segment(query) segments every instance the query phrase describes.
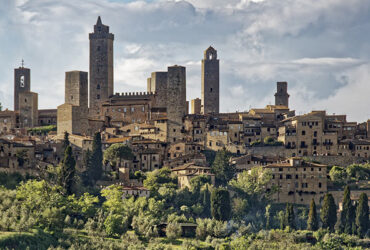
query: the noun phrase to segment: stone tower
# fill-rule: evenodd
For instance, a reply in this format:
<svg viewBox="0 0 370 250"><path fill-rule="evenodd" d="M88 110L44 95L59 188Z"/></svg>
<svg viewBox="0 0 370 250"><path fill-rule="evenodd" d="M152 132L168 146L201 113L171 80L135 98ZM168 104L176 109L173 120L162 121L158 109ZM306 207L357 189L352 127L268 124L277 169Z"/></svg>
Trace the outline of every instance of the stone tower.
<svg viewBox="0 0 370 250"><path fill-rule="evenodd" d="M167 78L168 73L166 72L152 72L150 78L148 78L147 83L147 91L150 92L155 92L157 96L156 101L156 106L159 107L166 107L167 86Z"/></svg>
<svg viewBox="0 0 370 250"><path fill-rule="evenodd" d="M65 77L65 103L59 106L57 112L57 133L60 135L66 132L73 134L83 135L87 134L88 126L88 73L80 71L72 71L70 72L66 72Z"/></svg>
<svg viewBox="0 0 370 250"><path fill-rule="evenodd" d="M113 45L114 35L111 33L109 33L109 26L103 25L99 15L96 25L94 25L94 33L89 33L90 45L90 106L90 114L94 115L98 115L100 111L100 107L102 102L106 101L109 97L113 95L114 88L113 83Z"/></svg>
<svg viewBox="0 0 370 250"><path fill-rule="evenodd" d="M87 72L77 71L73 71L69 72L65 72L65 103L68 103L73 105L82 107L87 109L88 107L88 74Z"/></svg>
<svg viewBox="0 0 370 250"><path fill-rule="evenodd" d="M19 93L19 119L20 127L23 128L30 128L34 127L38 125L38 94L33 92L27 91L28 92L23 92Z"/></svg>
<svg viewBox="0 0 370 250"><path fill-rule="evenodd" d="M167 107L168 129L168 136L167 140L170 142L173 142L182 140L182 134L181 132L183 123L182 120L186 113L186 68L184 67L175 65L175 66L168 67L167 90Z"/></svg>
<svg viewBox="0 0 370 250"><path fill-rule="evenodd" d="M18 111L19 109L19 94L22 93L30 92L30 69L26 68L23 67L23 60L22 62L22 66L18 68L14 69L14 111Z"/></svg>
<svg viewBox="0 0 370 250"><path fill-rule="evenodd" d="M202 112L204 114L215 113L219 113L219 61L217 58L217 52L214 48L210 46L209 48L204 51L204 59L202 59L202 71L201 75L202 83L201 90Z"/></svg>
<svg viewBox="0 0 370 250"><path fill-rule="evenodd" d="M284 106L289 107L289 95L287 91L288 83L286 82L277 82L277 91L275 94L275 105Z"/></svg>

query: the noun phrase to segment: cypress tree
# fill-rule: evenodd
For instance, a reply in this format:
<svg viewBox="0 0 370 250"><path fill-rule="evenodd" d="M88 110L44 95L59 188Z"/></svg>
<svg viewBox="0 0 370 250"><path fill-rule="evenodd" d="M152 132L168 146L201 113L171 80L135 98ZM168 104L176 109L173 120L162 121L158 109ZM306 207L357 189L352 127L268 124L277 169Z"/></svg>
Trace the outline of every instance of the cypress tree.
<svg viewBox="0 0 370 250"><path fill-rule="evenodd" d="M293 206L292 204L287 203L286 208L284 220L285 220L284 224L284 228L285 227L289 226L291 229L295 229L295 218Z"/></svg>
<svg viewBox="0 0 370 250"><path fill-rule="evenodd" d="M320 215L322 223L322 228L327 229L331 230L329 231L334 231L334 227L336 223L337 219L337 210L335 202L333 197L332 194L328 193L327 193L324 198L323 205L321 209L321 213Z"/></svg>
<svg viewBox="0 0 370 250"><path fill-rule="evenodd" d="M63 187L68 195L72 194L72 189L74 181L75 169L75 165L76 163L74 158L72 154L72 150L71 146L67 146L67 147L64 154L64 158L60 168L59 177L59 185Z"/></svg>
<svg viewBox="0 0 370 250"><path fill-rule="evenodd" d="M69 145L70 145L69 136L69 134L66 130L64 133L64 137L62 147L62 152L64 153Z"/></svg>
<svg viewBox="0 0 370 250"><path fill-rule="evenodd" d="M352 226L355 220L355 212L350 197L350 190L348 185L347 185L344 190L343 203L342 201L343 207L343 209L341 213L340 220L340 231L349 234L353 233L352 232Z"/></svg>
<svg viewBox="0 0 370 250"><path fill-rule="evenodd" d="M206 185L206 187L203 191L203 202L202 200L203 206L203 213L204 217L210 217L211 214L210 209L210 202L211 204L210 197L210 193L208 187L208 185Z"/></svg>
<svg viewBox="0 0 370 250"><path fill-rule="evenodd" d="M355 219L357 230L357 235L360 237L364 237L364 236L369 229L370 228L369 219L369 213L368 198L366 194L367 193L362 193L360 196L358 205L356 211L356 221Z"/></svg>
<svg viewBox="0 0 370 250"><path fill-rule="evenodd" d="M312 199L310 204L310 208L307 223L307 229L313 231L319 230L318 229L318 219L317 215L316 206L314 199Z"/></svg>
<svg viewBox="0 0 370 250"><path fill-rule="evenodd" d="M214 188L211 194L211 213L213 218L217 220L227 221L230 218L231 214L231 208L229 192L226 190L222 188L216 189L218 188Z"/></svg>
<svg viewBox="0 0 370 250"><path fill-rule="evenodd" d="M235 169L233 165L229 163L230 157L230 152L228 152L224 147L221 151L220 149L216 154L215 159L212 165L212 171L215 175L216 183L218 185L227 185L228 181L229 181L234 177L235 173Z"/></svg>
<svg viewBox="0 0 370 250"><path fill-rule="evenodd" d="M94 137L92 148L91 163L90 169L88 169L89 175L93 182L94 182L98 181L101 177L103 172L103 166L102 164L103 160L103 156L101 138L101 133L97 132Z"/></svg>

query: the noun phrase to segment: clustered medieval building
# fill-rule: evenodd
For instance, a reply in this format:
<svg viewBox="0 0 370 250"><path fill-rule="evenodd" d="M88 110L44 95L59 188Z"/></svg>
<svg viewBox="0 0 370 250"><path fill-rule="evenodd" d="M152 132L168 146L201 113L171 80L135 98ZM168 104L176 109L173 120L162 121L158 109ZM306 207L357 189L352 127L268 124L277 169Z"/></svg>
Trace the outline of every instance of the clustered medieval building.
<svg viewBox="0 0 370 250"><path fill-rule="evenodd" d="M275 198L281 202L291 202L307 204L312 198L319 199L327 190L327 165L311 163L301 157L320 159L324 162L347 160L354 162L367 162L370 157L370 119L365 123L348 122L345 115L330 115L323 111L315 111L302 115L296 115L294 110L289 109L288 82L276 82L275 105L268 105L264 108L253 108L246 112L220 113L220 94L219 61L216 50L211 46L204 51L201 69L201 97L191 100L190 113L186 96L186 68L178 65L169 66L166 71L151 73L147 81L147 92L114 93L113 46L114 36L98 17L94 32L89 34L90 46L90 72L75 71L65 72L65 102L53 110L38 110L38 94L31 91L31 82L30 69L22 67L14 69L14 111L6 110L0 112L0 168L9 171L32 169L50 164L58 164L61 157L61 142L65 132L68 132L75 156L80 167L82 167L83 152L92 147L92 137L96 131L102 132L103 150L116 143L123 143L129 146L134 154L134 160L121 162L117 171L122 181L129 181L128 173L138 171L150 171L167 166L179 177L179 187L188 186L192 177L202 174L209 175L214 181L214 176L204 154L205 151L217 151L224 148L235 155L231 160L238 171L250 170L253 166L262 166L273 173L273 182L281 188ZM46 134L31 128L47 126L56 125L57 129ZM20 151L28 156L20 160Z"/></svg>

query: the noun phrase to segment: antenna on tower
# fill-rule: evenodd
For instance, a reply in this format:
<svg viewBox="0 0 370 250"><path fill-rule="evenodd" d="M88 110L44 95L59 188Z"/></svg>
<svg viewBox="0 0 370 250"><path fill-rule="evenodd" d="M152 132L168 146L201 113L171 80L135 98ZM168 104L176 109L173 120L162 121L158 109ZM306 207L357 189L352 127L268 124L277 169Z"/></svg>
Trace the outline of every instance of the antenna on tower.
<svg viewBox="0 0 370 250"><path fill-rule="evenodd" d="M24 67L24 59L22 57L21 65L23 69Z"/></svg>

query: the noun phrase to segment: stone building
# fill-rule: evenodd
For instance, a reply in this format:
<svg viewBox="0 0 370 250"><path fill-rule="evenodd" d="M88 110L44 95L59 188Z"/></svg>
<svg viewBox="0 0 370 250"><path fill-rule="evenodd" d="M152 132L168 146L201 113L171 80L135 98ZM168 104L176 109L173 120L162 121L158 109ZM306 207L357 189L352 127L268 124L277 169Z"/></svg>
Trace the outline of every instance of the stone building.
<svg viewBox="0 0 370 250"><path fill-rule="evenodd" d="M202 78L201 87L202 114L219 113L219 97L220 93L219 84L219 59L217 59L217 52L214 48L210 46L209 48L204 51L204 57L202 60L202 65L201 80Z"/></svg>
<svg viewBox="0 0 370 250"><path fill-rule="evenodd" d="M14 111L18 111L19 109L19 101L20 99L19 94L21 93L30 92L31 88L30 72L30 68L24 68L23 64L23 60L22 62L22 66L14 69Z"/></svg>
<svg viewBox="0 0 370 250"><path fill-rule="evenodd" d="M113 45L114 35L111 33L109 33L109 26L103 25L99 15L96 25L94 25L94 32L89 34L90 44L90 106L90 113L93 115L99 114L100 108L101 103L108 100L110 96L112 96L114 92L113 87Z"/></svg>
<svg viewBox="0 0 370 250"><path fill-rule="evenodd" d="M62 134L67 131L70 134L82 135L86 135L88 130L88 87L88 73L80 71L72 71L70 72L66 72L65 79L65 103L59 106L58 107L58 113L57 117L58 121L58 127L57 125L58 134Z"/></svg>
<svg viewBox="0 0 370 250"><path fill-rule="evenodd" d="M150 78L148 78L147 83L147 91L152 93L156 93L156 106L159 107L167 107L167 101L166 103L167 93L167 86L168 72L152 72Z"/></svg>
<svg viewBox="0 0 370 250"><path fill-rule="evenodd" d="M310 113L300 116L292 117L282 121L282 126L279 127L279 135L278 140L284 143L287 150L291 152L286 155L296 156L319 155L338 155L338 137L336 132L329 131L325 130L325 111L314 111Z"/></svg>
<svg viewBox="0 0 370 250"><path fill-rule="evenodd" d="M275 94L275 105L277 105L289 107L289 95L287 91L288 85L288 83L286 82L277 82L277 91Z"/></svg>
<svg viewBox="0 0 370 250"><path fill-rule="evenodd" d="M201 99L197 98L196 99L192 99L191 102L191 112L189 113L194 114L201 114Z"/></svg>
<svg viewBox="0 0 370 250"><path fill-rule="evenodd" d="M22 128L30 128L34 127L38 125L38 94L33 92L27 91L29 92L23 92L19 93L19 127Z"/></svg>
<svg viewBox="0 0 370 250"><path fill-rule="evenodd" d="M272 197L277 203L289 203L309 205L313 197L316 203L320 204L320 199L327 191L327 166L304 161L300 158L294 157L285 162L271 164L264 166L264 169L269 170L272 175L272 180L269 182L268 189L270 189L274 186L278 188L278 191Z"/></svg>
<svg viewBox="0 0 370 250"><path fill-rule="evenodd" d="M188 163L181 166L172 169L172 173L174 173L178 178L178 184L179 188L191 187L190 182L192 178L202 175L207 176L211 179L211 184L214 185L215 183L215 175L211 173L211 167L199 166L193 163Z"/></svg>
<svg viewBox="0 0 370 250"><path fill-rule="evenodd" d="M183 119L186 114L186 71L185 67L175 65L175 66L168 67L167 92L167 108L168 128L168 132L167 137L169 142L175 142L183 139L182 133L183 125Z"/></svg>

